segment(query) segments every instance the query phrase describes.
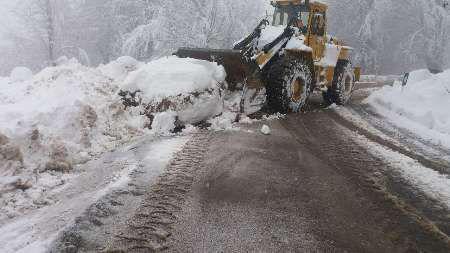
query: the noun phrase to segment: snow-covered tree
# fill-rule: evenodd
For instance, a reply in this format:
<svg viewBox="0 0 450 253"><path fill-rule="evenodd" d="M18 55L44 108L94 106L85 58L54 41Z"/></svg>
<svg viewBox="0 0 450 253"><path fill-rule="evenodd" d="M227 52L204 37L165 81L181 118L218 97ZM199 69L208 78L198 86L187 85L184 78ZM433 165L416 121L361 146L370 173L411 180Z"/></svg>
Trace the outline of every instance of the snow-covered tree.
<svg viewBox="0 0 450 253"><path fill-rule="evenodd" d="M229 48L237 40L250 31L260 18L262 18L264 11L264 1L246 0L217 0L213 1L207 0L174 0L170 1L150 1L149 4L157 7L149 15L145 24L140 25L136 29L125 36L122 52L131 56L141 59L147 59L172 53L179 47L185 46L190 47Z"/></svg>
<svg viewBox="0 0 450 253"><path fill-rule="evenodd" d="M329 0L330 8L330 27L331 32L344 39L355 49L356 63L361 65L366 72L375 73L378 69L380 73L398 73L418 68L442 69L449 60L449 34L450 30L449 11L445 9L443 0Z"/></svg>
<svg viewBox="0 0 450 253"><path fill-rule="evenodd" d="M0 73L8 73L14 66L23 65L36 70L49 65L61 56L75 57L84 64L94 64L104 63L123 55L129 55L144 61L164 55L170 54L179 47L230 48L234 42L250 32L265 14L269 0L129 0L0 0L0 54L5 57L0 58ZM427 67L438 70L450 65L449 31L450 7L445 5L449 0L322 0L329 4L329 33L342 39L354 48L354 62L363 67L365 73L399 73L413 69Z"/></svg>

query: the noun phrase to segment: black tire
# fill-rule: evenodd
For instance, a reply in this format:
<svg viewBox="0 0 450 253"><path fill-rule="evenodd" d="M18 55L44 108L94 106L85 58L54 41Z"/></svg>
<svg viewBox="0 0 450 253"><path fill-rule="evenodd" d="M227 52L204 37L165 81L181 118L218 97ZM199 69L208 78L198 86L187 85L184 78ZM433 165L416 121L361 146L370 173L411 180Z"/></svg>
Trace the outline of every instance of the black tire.
<svg viewBox="0 0 450 253"><path fill-rule="evenodd" d="M351 62L344 60L340 60L337 64L335 70L332 86L327 92L323 92L323 97L325 102L330 105L332 104L343 105L347 104L351 97L355 86L355 78Z"/></svg>
<svg viewBox="0 0 450 253"><path fill-rule="evenodd" d="M311 88L312 78L311 71L306 61L301 58L292 56L285 56L277 59L268 66L266 77L267 102L270 109L280 113L295 112L299 112L304 107L307 102L311 92Z"/></svg>

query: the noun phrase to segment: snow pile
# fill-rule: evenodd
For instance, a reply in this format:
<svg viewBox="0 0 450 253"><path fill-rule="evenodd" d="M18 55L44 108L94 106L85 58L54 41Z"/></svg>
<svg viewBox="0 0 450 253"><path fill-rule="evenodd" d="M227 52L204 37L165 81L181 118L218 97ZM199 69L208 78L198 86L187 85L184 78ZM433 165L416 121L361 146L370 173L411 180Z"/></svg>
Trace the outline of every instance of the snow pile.
<svg viewBox="0 0 450 253"><path fill-rule="evenodd" d="M130 73L121 86L122 94L127 103L133 106L140 105L145 106L145 112L151 119L155 114L163 112L171 111L176 113L177 120L185 124L192 124L215 116L219 114L223 111L223 87L226 75L224 68L216 63L201 60L171 56L150 62L142 66L135 71Z"/></svg>
<svg viewBox="0 0 450 253"><path fill-rule="evenodd" d="M126 111L118 94L119 86L113 76L105 75L100 69L88 68L72 60L60 66L47 68L32 77L26 69L19 68L14 71L10 78L1 78L0 113L0 185L0 222L7 217L13 217L29 209L49 204L53 201L46 198L46 192L63 184L70 177L66 173L75 169L78 164L82 164L98 154L114 148L118 145L144 133L144 126L149 122L145 116L141 116L137 110L130 108ZM112 62L111 65L120 65L120 62ZM125 67L122 71L127 71Z"/></svg>
<svg viewBox="0 0 450 253"><path fill-rule="evenodd" d="M386 86L372 94L365 102L376 108L377 112L383 115L400 127L408 129L418 134L423 138L431 140L435 143L450 147L450 109L450 70L434 75L426 70L419 70L411 73L406 87L402 87L400 82L395 82L393 86Z"/></svg>
<svg viewBox="0 0 450 253"><path fill-rule="evenodd" d="M226 75L223 67L211 62L188 58L179 58L175 56L171 56L152 61L133 72L128 76L121 88L125 90L141 91L144 104L156 100L187 93L198 92L214 88L225 80Z"/></svg>

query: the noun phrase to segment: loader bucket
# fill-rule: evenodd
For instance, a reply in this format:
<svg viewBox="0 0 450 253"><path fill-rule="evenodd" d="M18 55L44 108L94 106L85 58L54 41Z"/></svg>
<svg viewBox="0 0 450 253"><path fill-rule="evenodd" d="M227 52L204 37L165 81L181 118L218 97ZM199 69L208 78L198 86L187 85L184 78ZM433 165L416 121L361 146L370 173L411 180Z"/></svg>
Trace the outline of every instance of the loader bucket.
<svg viewBox="0 0 450 253"><path fill-rule="evenodd" d="M240 50L222 49L214 49L192 48L181 48L173 55L183 58L191 58L209 61L212 62L216 62L224 67L227 74L226 80L228 84L228 89L233 90L239 89L242 84L250 79L254 71L252 71L252 65L244 61L241 54ZM258 83L260 86L260 80L254 80L250 83Z"/></svg>

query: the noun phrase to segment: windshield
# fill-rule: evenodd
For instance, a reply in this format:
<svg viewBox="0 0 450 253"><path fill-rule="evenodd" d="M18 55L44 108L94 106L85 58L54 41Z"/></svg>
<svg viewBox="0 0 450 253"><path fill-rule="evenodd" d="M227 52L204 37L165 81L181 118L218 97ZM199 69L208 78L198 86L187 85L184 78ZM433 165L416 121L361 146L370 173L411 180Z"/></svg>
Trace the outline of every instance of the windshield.
<svg viewBox="0 0 450 253"><path fill-rule="evenodd" d="M275 11L272 24L274 26L285 26L288 24L289 20L289 15L288 13L280 9Z"/></svg>
<svg viewBox="0 0 450 253"><path fill-rule="evenodd" d="M305 28L306 27L308 26L309 18L309 12L307 11L301 11L293 9L283 8L276 8L275 12L274 13L272 25L275 26L287 26L289 22L292 18L297 17L301 20Z"/></svg>

